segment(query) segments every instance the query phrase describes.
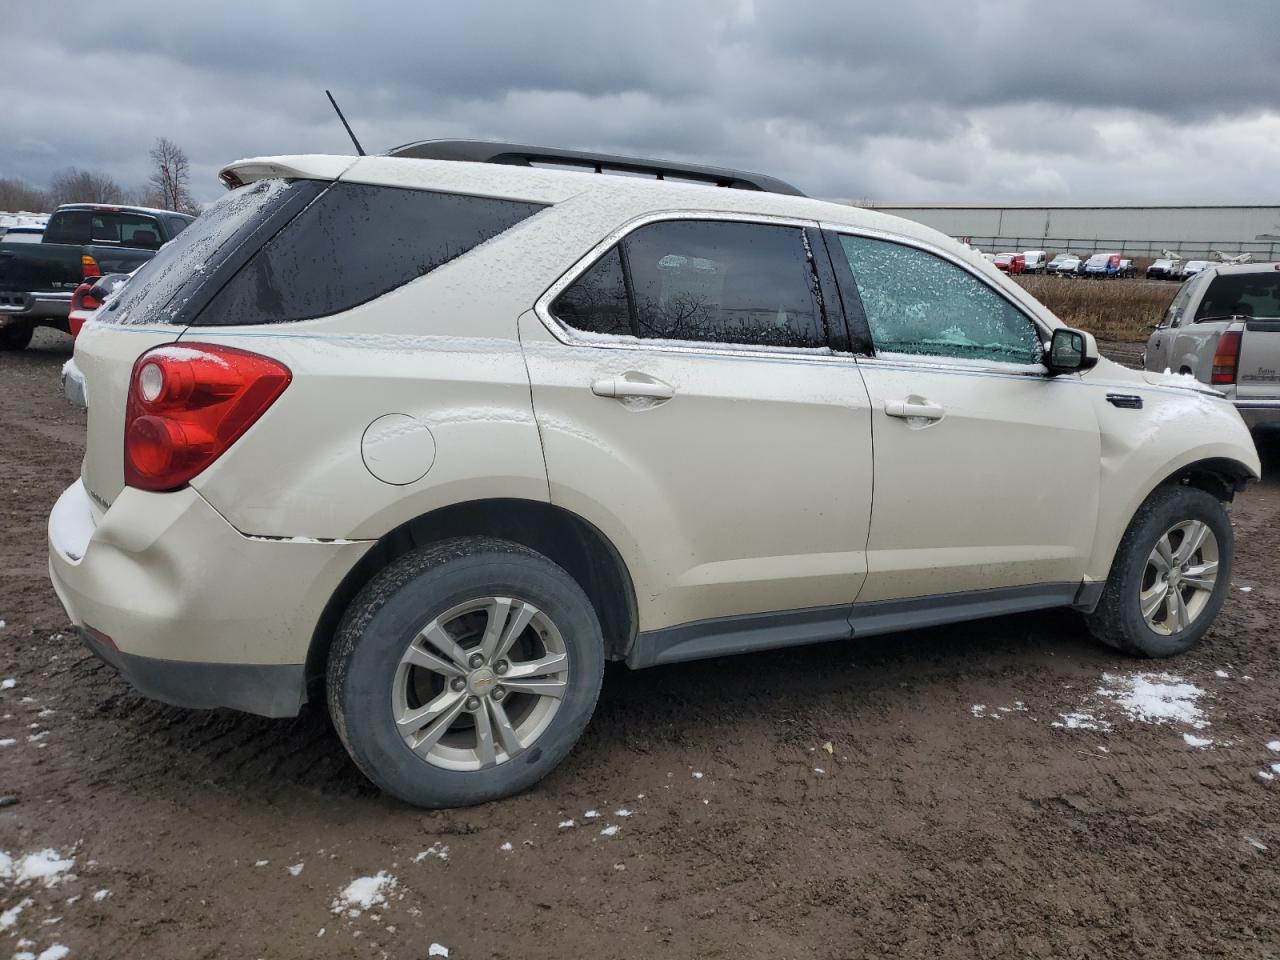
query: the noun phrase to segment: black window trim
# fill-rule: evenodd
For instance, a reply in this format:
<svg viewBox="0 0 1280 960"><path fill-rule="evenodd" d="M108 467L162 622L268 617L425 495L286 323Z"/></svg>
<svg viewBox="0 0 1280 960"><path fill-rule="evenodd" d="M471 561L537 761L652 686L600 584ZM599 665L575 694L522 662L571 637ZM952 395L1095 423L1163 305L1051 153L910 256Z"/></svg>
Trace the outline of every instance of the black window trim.
<svg viewBox="0 0 1280 960"><path fill-rule="evenodd" d="M973 265L934 245L911 238L874 229L824 223L820 226L836 273L848 328L855 354L860 360L888 363L898 366L944 367L967 372L981 372L990 361L954 357L921 355L918 361L896 357L891 360L880 358L875 351L864 309L850 267L838 238L843 235L897 244L930 254L969 274L1025 317L1037 332L1042 345L1052 337L1052 329ZM1048 376L1047 366L1043 374L1029 371L1026 376ZM998 367L988 367L994 371L1007 375L1008 370Z"/></svg>
<svg viewBox="0 0 1280 960"><path fill-rule="evenodd" d="M847 349L837 347L848 342L843 334L844 316L838 300L832 303L822 285L821 251L813 246L819 222L801 218L761 214L689 209L657 211L640 215L612 231L562 274L535 302L534 311L552 336L567 346L725 356L800 359L818 362L847 361L850 355ZM674 342L611 334L581 334L555 316L551 309L556 298L588 271L614 247L641 228L657 223L688 221L726 222L753 225L794 227L805 233L810 250L810 267L816 274L822 296L815 297L826 328L829 353L820 352L822 348L779 347L706 341L686 341ZM620 246L624 275L630 273L624 246ZM631 287L629 276L626 284L630 309Z"/></svg>

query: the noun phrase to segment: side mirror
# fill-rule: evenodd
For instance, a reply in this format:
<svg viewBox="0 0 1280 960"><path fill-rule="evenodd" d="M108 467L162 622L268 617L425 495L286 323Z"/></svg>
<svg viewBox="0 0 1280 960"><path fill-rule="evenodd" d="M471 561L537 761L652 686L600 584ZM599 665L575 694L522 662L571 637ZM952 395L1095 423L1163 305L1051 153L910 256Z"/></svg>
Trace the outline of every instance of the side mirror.
<svg viewBox="0 0 1280 960"><path fill-rule="evenodd" d="M1054 330L1045 363L1051 375L1057 375L1085 371L1095 366L1099 357L1095 338L1089 333L1071 328L1059 328Z"/></svg>

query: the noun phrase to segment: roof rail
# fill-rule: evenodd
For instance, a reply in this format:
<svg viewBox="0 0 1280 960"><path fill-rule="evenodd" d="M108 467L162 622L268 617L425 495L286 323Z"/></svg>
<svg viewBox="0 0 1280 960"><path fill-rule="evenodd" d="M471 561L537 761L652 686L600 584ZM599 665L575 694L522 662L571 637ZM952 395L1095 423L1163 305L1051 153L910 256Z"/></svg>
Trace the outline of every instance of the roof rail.
<svg viewBox="0 0 1280 960"><path fill-rule="evenodd" d="M668 178L705 183L728 188L754 190L796 196L805 196L800 190L785 182L769 176L722 168L509 143L466 140L424 140L396 147L388 151L387 156L529 166L539 163L589 169L597 173L615 172L647 174L661 180Z"/></svg>

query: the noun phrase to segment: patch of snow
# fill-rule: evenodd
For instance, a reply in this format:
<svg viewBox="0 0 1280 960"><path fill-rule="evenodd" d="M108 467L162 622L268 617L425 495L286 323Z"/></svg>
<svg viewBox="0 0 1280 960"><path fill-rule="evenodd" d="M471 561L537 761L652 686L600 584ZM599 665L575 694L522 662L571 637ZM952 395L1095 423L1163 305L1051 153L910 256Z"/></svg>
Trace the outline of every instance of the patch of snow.
<svg viewBox="0 0 1280 960"><path fill-rule="evenodd" d="M93 895L92 899L97 902L100 902L106 899L111 895L111 890L104 888L96 891Z"/></svg>
<svg viewBox="0 0 1280 960"><path fill-rule="evenodd" d="M500 845L499 849L504 852L508 852L513 850L513 845L508 841Z"/></svg>
<svg viewBox="0 0 1280 960"><path fill-rule="evenodd" d="M449 860L449 849L448 845L434 844L428 849L417 854L413 858L414 863L420 862L430 857L433 857L445 861Z"/></svg>
<svg viewBox="0 0 1280 960"><path fill-rule="evenodd" d="M0 682L0 690L4 690L11 689L16 686L16 679L9 677Z"/></svg>
<svg viewBox="0 0 1280 960"><path fill-rule="evenodd" d="M1090 713L1084 712L1075 712L1060 714L1060 720L1051 722L1051 726L1066 729L1077 729L1101 731L1108 731L1112 728L1110 723Z"/></svg>
<svg viewBox="0 0 1280 960"><path fill-rule="evenodd" d="M1268 849L1267 845L1252 837L1245 837L1250 846L1259 851L1267 851Z"/></svg>
<svg viewBox="0 0 1280 960"><path fill-rule="evenodd" d="M619 829L618 825L609 825L600 831L600 835L608 837L612 837L618 833Z"/></svg>
<svg viewBox="0 0 1280 960"><path fill-rule="evenodd" d="M259 860L255 862L254 866L258 868L263 867L269 865L270 860Z"/></svg>
<svg viewBox="0 0 1280 960"><path fill-rule="evenodd" d="M600 817L599 811L594 809L586 811L583 815L585 819L594 819Z"/></svg>
<svg viewBox="0 0 1280 960"><path fill-rule="evenodd" d="M1216 678L1222 679L1226 679L1230 678L1229 672L1220 669L1213 671Z"/></svg>
<svg viewBox="0 0 1280 960"><path fill-rule="evenodd" d="M16 744L16 739L12 738L4 738L0 740L0 747L8 747Z"/></svg>
<svg viewBox="0 0 1280 960"><path fill-rule="evenodd" d="M292 876L296 877L300 875L305 865L301 861L299 863L286 867L288 873Z"/></svg>
<svg viewBox="0 0 1280 960"><path fill-rule="evenodd" d="M576 827L576 823L574 819L570 819L559 822L558 828L562 830Z"/></svg>
<svg viewBox="0 0 1280 960"><path fill-rule="evenodd" d="M0 913L0 931L6 930L14 924L21 913L25 908L32 905L35 902L29 898L25 898L11 908Z"/></svg>
<svg viewBox="0 0 1280 960"><path fill-rule="evenodd" d="M1271 781L1275 779L1275 775L1265 770L1257 771L1257 776L1261 779L1265 781Z"/></svg>
<svg viewBox="0 0 1280 960"><path fill-rule="evenodd" d="M1189 733L1183 733L1184 742L1189 746L1197 748L1204 748L1212 745L1213 739L1199 737Z"/></svg>
<svg viewBox="0 0 1280 960"><path fill-rule="evenodd" d="M26 855L14 861L6 854L0 854L0 877L12 876L17 885L39 882L48 888L55 886L64 879L76 863L73 857L63 858L53 847Z"/></svg>
<svg viewBox="0 0 1280 960"><path fill-rule="evenodd" d="M1111 699L1124 711L1131 720L1155 724L1181 723L1199 730L1209 725L1198 702L1204 691L1181 678L1167 673L1141 673L1124 676L1103 673L1103 680L1110 685L1099 688L1098 693Z"/></svg>
<svg viewBox="0 0 1280 960"><path fill-rule="evenodd" d="M824 768L818 767L814 767L813 769L815 773L820 775L826 772Z"/></svg>
<svg viewBox="0 0 1280 960"><path fill-rule="evenodd" d="M1266 743L1266 749L1271 750L1269 751L1280 753L1280 740L1274 740Z"/></svg>
<svg viewBox="0 0 1280 960"><path fill-rule="evenodd" d="M695 779L702 779L704 775L701 771L693 771L691 776Z"/></svg>
<svg viewBox="0 0 1280 960"><path fill-rule="evenodd" d="M331 904L331 908L334 913L345 913L352 917L372 907L386 902L386 893L396 887L398 883L397 879L383 871L379 871L376 875L361 877L353 880Z"/></svg>
<svg viewBox="0 0 1280 960"><path fill-rule="evenodd" d="M438 943L431 943L428 952L428 957L438 957L449 958L449 949L446 947Z"/></svg>
<svg viewBox="0 0 1280 960"><path fill-rule="evenodd" d="M1247 586L1244 586L1236 588L1243 593L1247 593L1252 592L1253 587Z"/></svg>
<svg viewBox="0 0 1280 960"><path fill-rule="evenodd" d="M63 960L70 955L70 950L66 946L59 944L54 944L39 954L36 960Z"/></svg>
<svg viewBox="0 0 1280 960"><path fill-rule="evenodd" d="M629 817L632 815L632 811L628 809L624 808L619 808L621 809L615 810L614 815L618 817Z"/></svg>

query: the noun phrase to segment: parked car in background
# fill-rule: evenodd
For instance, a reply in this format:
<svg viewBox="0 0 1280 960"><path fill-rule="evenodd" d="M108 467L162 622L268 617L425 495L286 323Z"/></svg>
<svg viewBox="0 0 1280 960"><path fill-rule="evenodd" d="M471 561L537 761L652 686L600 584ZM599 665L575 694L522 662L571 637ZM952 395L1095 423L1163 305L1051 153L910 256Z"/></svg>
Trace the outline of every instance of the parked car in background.
<svg viewBox="0 0 1280 960"><path fill-rule="evenodd" d="M1280 262L1236 265L1209 265L1186 281L1150 338L1144 356L1144 366L1148 371L1186 373L1226 394L1250 427L1280 425Z"/></svg>
<svg viewBox="0 0 1280 960"><path fill-rule="evenodd" d="M1042 250L1031 250L1023 252L1026 273L1044 273L1048 261L1047 252Z"/></svg>
<svg viewBox="0 0 1280 960"><path fill-rule="evenodd" d="M81 283L73 293L67 320L69 333L75 338L79 336L82 326L103 304L112 295L120 290L129 279L130 274L109 274L109 275Z"/></svg>
<svg viewBox="0 0 1280 960"><path fill-rule="evenodd" d="M1164 280L1177 279L1181 266L1181 260L1169 258L1158 258L1147 268L1145 275L1147 279L1157 279Z"/></svg>
<svg viewBox="0 0 1280 960"><path fill-rule="evenodd" d="M1095 253L1085 261L1083 273L1088 277L1097 279L1102 278L1115 278L1119 275L1121 258L1118 253Z"/></svg>
<svg viewBox="0 0 1280 960"><path fill-rule="evenodd" d="M28 225L18 225L20 226L0 227L0 243L40 243L44 232L44 226Z"/></svg>
<svg viewBox="0 0 1280 960"><path fill-rule="evenodd" d="M1192 260L1185 263L1179 275L1185 279L1196 275L1216 265L1212 261L1204 260Z"/></svg>
<svg viewBox="0 0 1280 960"><path fill-rule="evenodd" d="M1059 273L1060 268L1063 263L1073 256L1067 253L1059 253L1054 256L1045 267L1045 274L1055 274Z"/></svg>
<svg viewBox="0 0 1280 960"><path fill-rule="evenodd" d="M1021 274L1025 272L1025 259L1021 253L1005 252L997 255L994 260L994 264L997 269L1003 272L1011 274Z"/></svg>
<svg viewBox="0 0 1280 960"><path fill-rule="evenodd" d="M38 244L5 243L0 237L0 350L23 350L37 326L49 326L68 332L68 315L74 290L83 282L110 273L129 272L153 257L161 245L179 234L195 218L172 211L130 206L79 203L63 205L53 212Z"/></svg>
<svg viewBox="0 0 1280 960"><path fill-rule="evenodd" d="M49 519L49 571L57 594L87 646L153 699L292 717L309 698L326 702L338 735L363 773L395 797L431 808L484 803L530 787L563 761L590 721L609 659L640 668L1014 612L1073 607L1102 641L1139 656L1166 657L1191 649L1211 626L1229 591L1234 533L1224 503L1261 471L1254 443L1230 404L1200 383L1127 369L1099 357L1093 336L1070 327L968 248L921 224L807 197L773 178L642 160L567 154L588 169L650 170L665 180L458 160L529 155L513 145L422 142L384 156L255 158L221 171L233 190L147 265L85 325L64 375L69 394L89 401L82 475L61 495ZM680 183L692 177L749 189Z"/></svg>
<svg viewBox="0 0 1280 960"><path fill-rule="evenodd" d="M1135 276L1136 272L1133 259L1120 258L1118 276L1121 278L1131 278Z"/></svg>
<svg viewBox="0 0 1280 960"><path fill-rule="evenodd" d="M1083 268L1084 262L1080 257L1073 255L1069 255L1059 261L1056 272L1059 276L1068 277L1072 277L1078 274Z"/></svg>

